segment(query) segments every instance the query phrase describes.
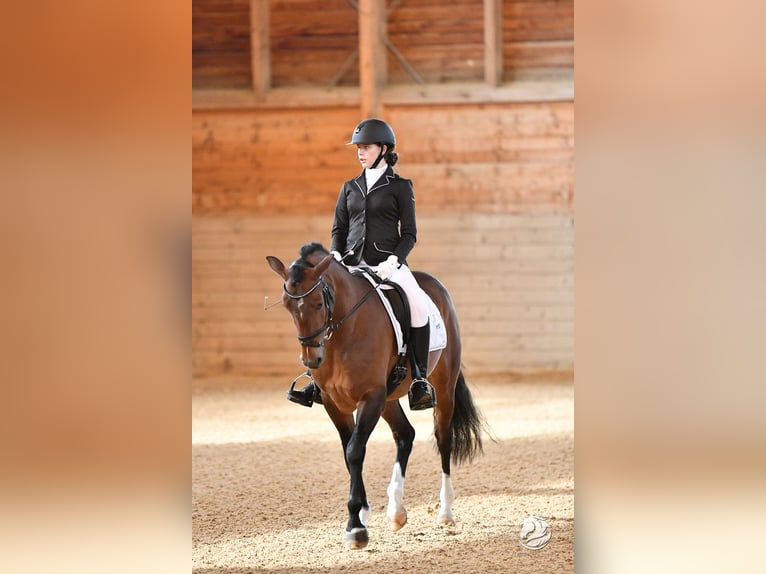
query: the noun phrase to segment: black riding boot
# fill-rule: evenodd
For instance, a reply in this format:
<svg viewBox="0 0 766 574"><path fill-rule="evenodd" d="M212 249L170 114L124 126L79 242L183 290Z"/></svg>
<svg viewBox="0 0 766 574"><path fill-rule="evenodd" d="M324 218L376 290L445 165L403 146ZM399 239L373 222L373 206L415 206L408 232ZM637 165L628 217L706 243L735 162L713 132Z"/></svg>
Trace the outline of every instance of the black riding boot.
<svg viewBox="0 0 766 574"><path fill-rule="evenodd" d="M308 407L312 407L314 402L318 404L322 404L321 392L314 382L309 370L305 373L300 375L294 379L287 393L288 400L302 405ZM297 390L294 388L297 381L303 377L308 377L310 380L309 384L302 389Z"/></svg>
<svg viewBox="0 0 766 574"><path fill-rule="evenodd" d="M426 379L427 374L430 333L430 327L428 322L424 326L411 329L410 342L412 352L411 356L412 364L413 380L408 393L409 402L411 410L421 410L432 408L436 405L436 398L434 389Z"/></svg>

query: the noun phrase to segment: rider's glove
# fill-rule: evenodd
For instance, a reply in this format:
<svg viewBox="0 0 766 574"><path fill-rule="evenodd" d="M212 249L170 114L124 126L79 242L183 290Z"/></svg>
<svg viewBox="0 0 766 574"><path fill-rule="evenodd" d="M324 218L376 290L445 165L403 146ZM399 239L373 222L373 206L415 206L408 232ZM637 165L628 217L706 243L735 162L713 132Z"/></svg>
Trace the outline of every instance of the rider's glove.
<svg viewBox="0 0 766 574"><path fill-rule="evenodd" d="M397 255L390 255L387 260L384 261L378 265L376 272L379 277L384 280L388 280L393 275L394 271L400 267L400 264Z"/></svg>

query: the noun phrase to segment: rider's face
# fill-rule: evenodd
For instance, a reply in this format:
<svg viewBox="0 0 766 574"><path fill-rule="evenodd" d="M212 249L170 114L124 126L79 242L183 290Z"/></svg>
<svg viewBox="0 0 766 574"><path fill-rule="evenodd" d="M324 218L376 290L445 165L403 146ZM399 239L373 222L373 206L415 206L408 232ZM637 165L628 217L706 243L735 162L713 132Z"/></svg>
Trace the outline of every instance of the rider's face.
<svg viewBox="0 0 766 574"><path fill-rule="evenodd" d="M358 159L364 168L371 168L378 156L381 150L381 146L374 144L358 144L357 149ZM379 163L378 167L380 167Z"/></svg>

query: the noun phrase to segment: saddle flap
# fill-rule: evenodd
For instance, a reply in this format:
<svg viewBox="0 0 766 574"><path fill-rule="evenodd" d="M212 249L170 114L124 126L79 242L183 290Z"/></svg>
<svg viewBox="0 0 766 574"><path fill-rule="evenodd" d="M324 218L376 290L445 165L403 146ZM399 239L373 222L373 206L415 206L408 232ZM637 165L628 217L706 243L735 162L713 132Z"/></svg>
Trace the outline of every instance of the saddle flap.
<svg viewBox="0 0 766 574"><path fill-rule="evenodd" d="M396 296L390 297L386 295L394 289L403 290L399 285L389 282L383 282L370 270L360 267L350 268L350 272L360 274L373 285L383 284L378 291L381 300L390 318L395 334L400 354L406 352L405 331L409 340L410 320L409 304L405 294L401 299ZM429 320L431 325L429 350L433 351L445 348L447 343L447 335L441 315L431 297L427 295ZM398 300L398 304L403 305L402 301L406 302L406 306L397 311L393 302ZM405 316L407 321L402 321Z"/></svg>
<svg viewBox="0 0 766 574"><path fill-rule="evenodd" d="M409 302L407 295L399 285L389 282L383 282L387 285L389 285L393 288L383 290L382 292L389 302L395 318L399 323L401 327L404 345L407 346L410 338L411 316Z"/></svg>

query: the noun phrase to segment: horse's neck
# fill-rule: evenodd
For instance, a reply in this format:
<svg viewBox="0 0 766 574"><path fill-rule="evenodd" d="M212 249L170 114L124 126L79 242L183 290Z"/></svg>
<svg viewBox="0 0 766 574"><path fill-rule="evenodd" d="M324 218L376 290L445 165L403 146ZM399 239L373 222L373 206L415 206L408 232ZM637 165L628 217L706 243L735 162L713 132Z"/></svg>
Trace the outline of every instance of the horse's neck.
<svg viewBox="0 0 766 574"><path fill-rule="evenodd" d="M332 279L335 289L335 308L333 312L333 317L334 321L338 321L351 311L354 306L366 295L372 287L368 281L361 276L353 274L344 269L338 269L333 275ZM354 312L353 316L358 315L366 305Z"/></svg>

